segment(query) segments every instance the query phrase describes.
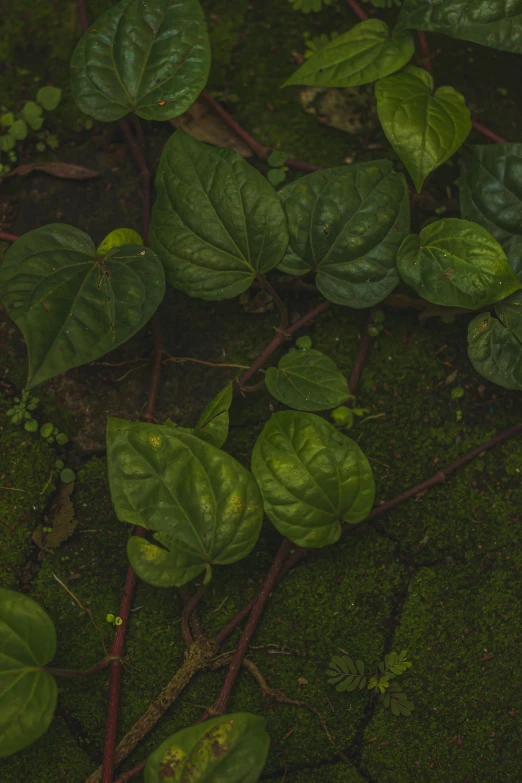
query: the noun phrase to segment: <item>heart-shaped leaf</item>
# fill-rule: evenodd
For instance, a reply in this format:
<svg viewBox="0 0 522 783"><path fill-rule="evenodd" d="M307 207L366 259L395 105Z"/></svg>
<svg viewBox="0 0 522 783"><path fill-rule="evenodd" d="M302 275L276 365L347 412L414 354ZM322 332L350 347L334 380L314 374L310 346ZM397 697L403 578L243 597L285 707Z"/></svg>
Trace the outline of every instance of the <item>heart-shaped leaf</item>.
<svg viewBox="0 0 522 783"><path fill-rule="evenodd" d="M112 248L119 247L126 245L143 245L143 241L140 235L135 230L122 228L111 231L101 242L97 249L97 256L104 258Z"/></svg>
<svg viewBox="0 0 522 783"><path fill-rule="evenodd" d="M265 372L265 382L268 390L276 399L292 408L305 411L320 411L336 407L346 401L350 395L347 381L333 361L323 353L312 349L291 351L281 358L277 368L271 367Z"/></svg>
<svg viewBox="0 0 522 783"><path fill-rule="evenodd" d="M522 144L490 144L488 145L472 145L462 150L461 168L459 180L461 213L463 218L483 225L501 244L515 235L522 235Z"/></svg>
<svg viewBox="0 0 522 783"><path fill-rule="evenodd" d="M157 586L180 586L215 564L232 563L246 556L257 542L263 515L262 501L259 490L251 474L229 455L201 439L179 428L131 422L119 419L109 419L107 430L107 453L110 490L116 514L121 521L143 526L156 532L155 538L163 548L137 537L130 538L128 550L131 563L141 578Z"/></svg>
<svg viewBox="0 0 522 783"><path fill-rule="evenodd" d="M194 431L194 435L201 438L206 441L219 448L223 446L228 436L229 422L229 411L233 397L233 391L232 384L228 384L225 388L221 390L205 409L198 422Z"/></svg>
<svg viewBox="0 0 522 783"><path fill-rule="evenodd" d="M61 101L62 93L62 89L49 85L47 85L40 88L37 93L36 98L37 102L47 111L52 111L56 109Z"/></svg>
<svg viewBox="0 0 522 783"><path fill-rule="evenodd" d="M403 280L417 291L419 295L434 304L474 309L483 307L510 295L521 287L500 245L487 230L475 223L454 218L434 222L425 227L419 235L411 235L405 239L399 251L397 265Z"/></svg>
<svg viewBox="0 0 522 783"><path fill-rule="evenodd" d="M263 770L270 744L269 734L265 731L265 719L246 713L235 713L208 720L177 732L160 745L149 757L144 773L145 783L189 783L189 780L199 783L257 783Z"/></svg>
<svg viewBox="0 0 522 783"><path fill-rule="evenodd" d="M303 85L321 87L345 87L363 85L377 80L397 71L409 62L414 53L414 43L411 34L403 32L390 34L389 26L382 21L371 19L357 24L346 33L337 36L310 58L287 80L283 86L296 85Z"/></svg>
<svg viewBox="0 0 522 783"><path fill-rule="evenodd" d="M51 224L25 234L8 249L0 266L0 296L10 316L23 333L29 352L28 389L69 369L93 361L132 337L151 317L163 298L165 287L164 273L160 261L150 249L135 245L128 245L111 250L103 261L98 259L94 245L87 235L74 227L60 224Z"/></svg>
<svg viewBox="0 0 522 783"><path fill-rule="evenodd" d="M233 150L213 148L193 138L180 129L171 138L163 150L156 179L157 199L153 209L150 242L165 267L167 279L172 285L195 297L211 300L232 298L245 291L257 275L267 272L279 263L289 242L285 215L276 193L266 178Z"/></svg>
<svg viewBox="0 0 522 783"><path fill-rule="evenodd" d="M399 281L395 261L398 248L409 230L409 194L404 176L393 171L391 161L378 160L372 162L314 172L285 187L279 192L287 217L290 236L288 250L279 267L285 273L298 275L317 270L316 285L326 298L336 303L355 308L365 308L375 305L391 293Z"/></svg>
<svg viewBox="0 0 522 783"><path fill-rule="evenodd" d="M37 740L47 729L52 720L56 704L57 688L54 678L40 669L51 661L56 652L56 635L53 623L44 610L34 601L23 594L0 588L0 757L6 757L19 751Z"/></svg>
<svg viewBox="0 0 522 783"><path fill-rule="evenodd" d="M477 315L470 323L468 329L468 354L471 362L476 370L487 379L498 385L511 390L522 390L522 296L518 293L496 306L496 312L500 320L495 319L488 313Z"/></svg>
<svg viewBox="0 0 522 783"><path fill-rule="evenodd" d="M522 53L522 0L486 2L479 0L403 0L398 26L401 30L407 28L444 33L452 37L477 43L497 49Z"/></svg>
<svg viewBox="0 0 522 783"><path fill-rule="evenodd" d="M71 62L71 84L73 97L81 111L100 121L110 122L119 119L132 112L145 119L166 120L179 116L191 106L206 84L210 66L210 49L205 19L198 0L125 0L121 1L104 13L83 36L75 49Z"/></svg>
<svg viewBox="0 0 522 783"><path fill-rule="evenodd" d="M420 192L426 176L452 156L464 142L471 129L471 117L463 96L450 86L440 87L432 95L433 79L425 69L408 66L400 72L379 80L375 87L379 119L389 141L411 175L416 188Z"/></svg>
<svg viewBox="0 0 522 783"><path fill-rule="evenodd" d="M321 418L312 414L287 411L274 414L264 428L257 440L252 454L252 470L261 490L267 515L278 531L297 545L316 548L332 544L340 538L342 522L354 524L365 520L373 505L375 490L373 475L370 465L358 445Z"/></svg>

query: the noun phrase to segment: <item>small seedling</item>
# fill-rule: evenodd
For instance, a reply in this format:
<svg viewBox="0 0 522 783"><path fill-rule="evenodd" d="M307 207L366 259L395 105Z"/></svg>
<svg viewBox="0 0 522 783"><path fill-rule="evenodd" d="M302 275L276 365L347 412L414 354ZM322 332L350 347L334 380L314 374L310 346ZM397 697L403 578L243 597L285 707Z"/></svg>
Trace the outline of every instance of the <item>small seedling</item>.
<svg viewBox="0 0 522 783"><path fill-rule="evenodd" d="M58 88L48 85L40 88L37 93L35 101L30 100L25 103L21 111L15 112L1 107L0 122L0 177L10 173L11 167L18 159L16 148L28 139L36 141L35 147L38 152L43 152L46 148L55 149L59 146L57 137L44 128L44 110L48 112L55 110L60 103L62 91Z"/></svg>
<svg viewBox="0 0 522 783"><path fill-rule="evenodd" d="M285 181L288 167L284 165L289 155L281 151L277 150L272 152L268 158L267 163L271 167L267 174L267 178L272 185L275 186Z"/></svg>
<svg viewBox="0 0 522 783"><path fill-rule="evenodd" d="M27 431L36 431L38 425L34 426L31 422L34 421L32 413L37 407L40 399L36 397L32 397L28 391L24 391L20 397L15 397L14 400L15 404L5 412L13 424L18 424L25 422L24 426Z"/></svg>
<svg viewBox="0 0 522 783"><path fill-rule="evenodd" d="M347 655L333 657L326 672L330 678L328 682L336 685L336 690L341 692L367 689L371 692L371 698L379 697L385 707L389 707L395 716L403 715L409 716L414 708L414 704L401 689L397 683L391 681L403 674L412 666L411 662L406 660L407 653L405 649L399 654L392 652L385 656L384 660L379 663L376 671L371 674L366 672L364 664L360 659L355 662Z"/></svg>

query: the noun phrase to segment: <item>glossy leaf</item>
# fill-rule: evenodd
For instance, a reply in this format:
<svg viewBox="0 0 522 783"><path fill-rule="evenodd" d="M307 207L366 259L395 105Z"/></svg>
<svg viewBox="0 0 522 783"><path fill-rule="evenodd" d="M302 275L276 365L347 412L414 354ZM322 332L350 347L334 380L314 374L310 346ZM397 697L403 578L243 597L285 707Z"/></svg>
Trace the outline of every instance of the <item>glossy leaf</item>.
<svg viewBox="0 0 522 783"><path fill-rule="evenodd" d="M400 72L380 80L375 87L378 115L387 138L411 175L416 188L419 193L428 174L450 158L461 146L471 130L471 117L463 96L450 86L439 87L432 95L433 79L425 69L408 66Z"/></svg>
<svg viewBox="0 0 522 783"><path fill-rule="evenodd" d="M418 294L434 304L474 309L483 307L504 298L521 287L500 245L487 230L475 223L454 218L434 222L425 227L419 235L409 235L401 246L397 259L397 266L404 281L416 290Z"/></svg>
<svg viewBox="0 0 522 783"><path fill-rule="evenodd" d="M163 298L165 287L164 273L160 261L150 249L135 244L112 249L102 263L98 260L93 242L85 233L73 227L60 224L51 224L24 234L7 250L0 268L0 296L10 316L23 333L29 352L28 389L69 369L95 360L127 340L146 324Z"/></svg>
<svg viewBox="0 0 522 783"><path fill-rule="evenodd" d="M461 168L459 180L461 213L463 218L481 224L501 243L509 239L514 235L522 235L522 144L490 144L469 146L462 151Z"/></svg>
<svg viewBox="0 0 522 783"><path fill-rule="evenodd" d="M518 291L495 306L496 313L500 320L507 329L511 330L522 344L522 291Z"/></svg>
<svg viewBox="0 0 522 783"><path fill-rule="evenodd" d="M97 120L108 122L117 120L132 112L145 119L168 120L184 113L194 102L206 84L210 65L210 49L205 20L198 0L125 0L121 0L94 22L81 39L74 52L71 62L71 80L72 94L80 110Z"/></svg>
<svg viewBox="0 0 522 783"><path fill-rule="evenodd" d="M296 85L303 85L321 87L345 87L363 85L377 80L397 71L409 62L414 53L414 43L411 34L404 32L395 32L391 34L387 24L379 20L373 19L358 23L346 33L337 36L311 57L287 80L283 86Z"/></svg>
<svg viewBox="0 0 522 783"><path fill-rule="evenodd" d="M306 411L319 411L329 409L340 405L347 400L350 395L347 381L333 361L323 353L312 349L295 350L282 357L277 368L271 367L265 372L265 382L268 390L276 399L294 409Z"/></svg>
<svg viewBox="0 0 522 783"><path fill-rule="evenodd" d="M252 475L230 456L194 435L179 428L131 422L110 418L107 427L107 453L110 490L116 514L121 521L139 525L156 532L154 538L163 547L136 537L129 539L128 552L132 565L143 580L158 586L180 586L215 564L233 563L246 556L256 543L260 531L263 514L261 495Z"/></svg>
<svg viewBox="0 0 522 783"><path fill-rule="evenodd" d="M334 543L340 538L342 522L354 524L365 520L373 505L375 490L372 470L364 454L356 443L336 430L331 424L314 414L286 411L274 414L264 428L257 440L252 454L252 470L261 490L267 515L278 531L299 546L318 548Z"/></svg>
<svg viewBox="0 0 522 783"><path fill-rule="evenodd" d="M19 751L37 740L47 729L52 720L56 704L57 688L54 678L39 668L51 662L56 650L56 635L53 623L45 611L34 601L24 594L0 588L0 757L6 757Z"/></svg>
<svg viewBox="0 0 522 783"><path fill-rule="evenodd" d="M402 29L408 28L425 31L433 31L446 34L452 37L477 43L497 49L522 53L522 0L497 0L493 2L485 2L478 0L403 0L398 26Z"/></svg>
<svg viewBox="0 0 522 783"><path fill-rule="evenodd" d="M300 275L317 270L316 284L323 295L332 302L355 308L365 308L375 305L391 293L399 281L395 261L398 248L409 230L409 194L404 176L393 171L391 161L379 160L374 162L329 169L312 173L283 188L279 193L287 216L290 236L288 250L278 269L289 274Z"/></svg>
<svg viewBox="0 0 522 783"><path fill-rule="evenodd" d="M208 720L177 732L160 745L149 757L144 773L144 783L257 783L263 770L270 744L269 734L265 731L265 719L246 713L234 713Z"/></svg>
<svg viewBox="0 0 522 783"><path fill-rule="evenodd" d="M153 208L150 241L165 267L167 279L171 284L192 296L213 300L232 298L245 291L257 275L267 272L279 263L289 242L285 215L274 189L261 173L248 164L239 154L232 150L214 148L196 140L180 129L170 139L163 151L156 180L157 200Z"/></svg>
<svg viewBox="0 0 522 783"><path fill-rule="evenodd" d="M521 285L522 283L522 236L515 235L503 243L503 247L508 259L508 261Z"/></svg>
<svg viewBox="0 0 522 783"><path fill-rule="evenodd" d="M228 384L225 388L221 390L205 409L198 422L194 431L194 435L201 438L206 441L219 448L223 446L228 436L229 424L229 410L232 403L233 395L233 389L232 384Z"/></svg>
<svg viewBox="0 0 522 783"><path fill-rule="evenodd" d="M99 257L105 257L109 251L113 248L131 244L132 245L143 245L143 241L141 237L135 230L122 228L120 229L116 229L109 233L102 241L98 247L96 252Z"/></svg>
<svg viewBox="0 0 522 783"><path fill-rule="evenodd" d="M493 317L488 313L477 315L470 323L468 329L468 355L473 366L480 374L490 381L507 389L522 391L522 340L520 336L521 330L522 316L519 316L518 327L513 329L513 314L509 317L504 310L503 319L508 326Z"/></svg>

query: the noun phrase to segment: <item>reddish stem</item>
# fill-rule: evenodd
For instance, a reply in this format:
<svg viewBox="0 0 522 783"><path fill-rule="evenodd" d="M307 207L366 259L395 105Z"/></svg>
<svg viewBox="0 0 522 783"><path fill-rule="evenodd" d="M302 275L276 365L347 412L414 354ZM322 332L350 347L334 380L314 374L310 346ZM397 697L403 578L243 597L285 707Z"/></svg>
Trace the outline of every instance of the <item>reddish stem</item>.
<svg viewBox="0 0 522 783"><path fill-rule="evenodd" d="M109 701L107 715L101 783L112 783L113 777L115 751L120 688L122 665L120 660L115 660L111 665L109 692ZM116 627L111 654L121 660L124 651L125 635L133 597L134 589L137 578L133 569L129 565L127 572L123 596L120 607L119 614L122 621L121 625ZM144 529L138 526L135 531L136 536L144 536Z"/></svg>
<svg viewBox="0 0 522 783"><path fill-rule="evenodd" d="M108 667L110 663L116 660L115 656L111 655L108 655L88 670L70 670L46 666L42 666L41 670L56 677L73 678L81 678L88 677L101 671Z"/></svg>
<svg viewBox="0 0 522 783"><path fill-rule="evenodd" d="M267 345L258 358L244 374L238 379L237 384L241 387L247 383L250 379L263 365L268 359L290 335L303 326L307 324L320 314L329 308L331 303L326 300L312 310L302 318L284 331L279 330L271 342Z"/></svg>
<svg viewBox="0 0 522 783"><path fill-rule="evenodd" d="M148 397L145 413L143 415L143 419L149 422L153 422L155 417L154 413L159 387L162 359L165 352L164 350L160 323L157 312L153 317L151 323L154 347L153 352L153 365Z"/></svg>
<svg viewBox="0 0 522 783"><path fill-rule="evenodd" d="M502 144L504 143L508 143L507 140L497 134L482 124L472 120L472 125L475 129L493 142Z"/></svg>
<svg viewBox="0 0 522 783"><path fill-rule="evenodd" d="M359 5L355 0L346 0L348 4L352 10L358 17L362 21L368 20L369 16Z"/></svg>
<svg viewBox="0 0 522 783"><path fill-rule="evenodd" d="M81 27L84 33L88 30L89 25L84 3L84 0L77 0L77 6L79 14L80 22Z"/></svg>
<svg viewBox="0 0 522 783"><path fill-rule="evenodd" d="M262 588L257 597L235 652L219 695L213 707L202 716L201 721L212 715L221 715L225 713L232 689L240 670L243 661L247 653L250 640L255 631L265 605L275 585L284 562L292 547L292 543L286 538L282 541Z"/></svg>
<svg viewBox="0 0 522 783"><path fill-rule="evenodd" d="M146 759L128 772L121 775L114 783L124 783L134 777L140 772L144 769L147 763Z"/></svg>
<svg viewBox="0 0 522 783"><path fill-rule="evenodd" d="M425 32L421 31L417 31L418 40L420 45L422 56L422 63L425 69L432 75L433 73L433 69L431 60L431 56L427 39Z"/></svg>
<svg viewBox="0 0 522 783"><path fill-rule="evenodd" d="M372 339L368 332L368 327L372 322L371 311L366 321L362 337L360 341L355 362L350 375L348 382L349 391L354 395L359 382L363 367L368 354ZM346 404L350 405L350 400L348 400Z"/></svg>
<svg viewBox="0 0 522 783"><path fill-rule="evenodd" d="M150 185L151 179L151 175L145 159L144 150L136 141L130 129L126 119L121 119L119 123L126 140L137 163L139 168L143 207L142 226L143 242L148 245L148 238L150 223L150 204L151 190ZM138 117L135 122L139 123ZM140 129L142 136L141 126Z"/></svg>
<svg viewBox="0 0 522 783"><path fill-rule="evenodd" d="M15 235L8 233L4 232L0 232L0 240L10 242L15 242L19 237Z"/></svg>

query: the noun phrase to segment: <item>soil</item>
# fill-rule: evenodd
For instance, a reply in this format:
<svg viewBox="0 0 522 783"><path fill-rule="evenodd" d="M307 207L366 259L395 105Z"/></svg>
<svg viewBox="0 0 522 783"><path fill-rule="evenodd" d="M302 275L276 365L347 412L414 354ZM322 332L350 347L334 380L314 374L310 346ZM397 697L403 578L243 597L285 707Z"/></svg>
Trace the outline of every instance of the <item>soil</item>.
<svg viewBox="0 0 522 783"><path fill-rule="evenodd" d="M327 737L316 714L305 707L280 705L265 697L247 670L241 674L229 708L264 715L272 746L263 779L297 783L437 783L519 781L522 692L518 661L522 639L522 485L522 445L512 440L478 458L437 487L382 516L378 522L351 528L336 546L311 554L273 592L249 653L271 686L320 710L332 738ZM25 383L25 348L20 334L4 312L0 312L0 586L23 590L40 602L56 623L58 638L57 667L88 668L103 656L101 637L84 609L89 608L108 648L114 628L104 618L118 609L127 567L125 547L129 531L114 515L107 484L104 448L107 415L138 420L146 404L151 372L152 339L150 325L108 356L55 378L39 387L38 422L50 421L71 437L63 448L12 425L5 412ZM416 312L386 308L385 330L373 344L361 380L356 402L368 411L351 432L370 459L377 480L377 503L390 499L520 420L520 395L491 385L473 371L466 354L466 317L446 325L437 317L420 324ZM7 9L0 44L2 67L0 105L14 109L33 96L40 80L64 87L63 104L45 120L61 146L41 155L29 141L20 153L19 164L46 159L75 163L96 170L98 177L78 182L37 173L0 180L0 230L19 235L50 222L70 223L90 234L96 244L115 227L141 228L141 198L136 168L117 126L95 125L87 130L68 89L68 60L80 33L75 2L21 0ZM394 155L378 127L355 136L328 126L302 110L298 90L279 88L295 67L292 51L304 52L303 35L347 29L356 19L342 0L315 15L294 12L287 0L207 0L202 3L209 22L214 60L208 88L260 142L316 164L334 166ZM65 680L60 685L57 715L45 736L23 752L0 761L2 783L82 783L101 761L109 675L104 671L88 682ZM169 356L249 365L273 334L278 315L273 311L257 312L236 300L212 303L191 299L170 287L158 313ZM126 732L176 671L185 651L179 631L180 605L176 592L138 583L128 634L119 736ZM510 141L519 141L522 83L516 79L515 56L430 34L436 84L451 84L464 93L474 117ZM372 669L388 651L406 649L413 664L401 681L416 707L410 717L395 717L361 692L337 693L324 671L340 647ZM192 427L207 404L237 371L193 362L164 362L155 419ZM217 571L201 611L205 633L212 635L255 593L281 541L267 521L255 551L242 562ZM131 769L171 733L194 722L219 692L223 671L198 674L160 724L121 767ZM363 324L361 312L334 306L307 330L316 348L325 352L349 376ZM72 499L78 524L73 535L52 553L41 553L30 537L48 519L58 481L57 458L77 472ZM282 408L264 390L234 402L226 450L248 467L254 441L272 411ZM458 159L457 155L429 178L425 195L414 207L414 229L433 216L433 206L443 201L449 214L456 214ZM154 169L173 127L145 121L149 164ZM320 301L313 295L286 295L293 322ZM85 4L93 21L111 2L94 0ZM61 578L83 607L73 600L53 576ZM459 385L466 394L452 400L451 389ZM468 143L485 142L474 130ZM268 167L252 158L249 162L266 172Z"/></svg>

